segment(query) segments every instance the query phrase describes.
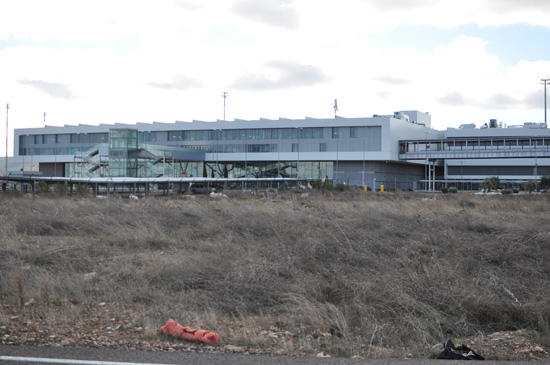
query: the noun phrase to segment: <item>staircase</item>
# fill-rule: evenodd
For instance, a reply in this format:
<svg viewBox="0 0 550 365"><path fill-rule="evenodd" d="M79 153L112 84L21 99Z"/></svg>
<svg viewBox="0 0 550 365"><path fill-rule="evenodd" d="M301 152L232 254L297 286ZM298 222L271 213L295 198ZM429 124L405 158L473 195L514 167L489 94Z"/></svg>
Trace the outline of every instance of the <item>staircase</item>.
<svg viewBox="0 0 550 365"><path fill-rule="evenodd" d="M75 156L76 159L80 159L82 162L92 166L86 169L86 173L83 174L90 177L95 176L94 172L101 168L100 167L108 165L108 158L106 159L99 155L99 149L108 145L106 144L97 144L88 150L83 152L76 153Z"/></svg>

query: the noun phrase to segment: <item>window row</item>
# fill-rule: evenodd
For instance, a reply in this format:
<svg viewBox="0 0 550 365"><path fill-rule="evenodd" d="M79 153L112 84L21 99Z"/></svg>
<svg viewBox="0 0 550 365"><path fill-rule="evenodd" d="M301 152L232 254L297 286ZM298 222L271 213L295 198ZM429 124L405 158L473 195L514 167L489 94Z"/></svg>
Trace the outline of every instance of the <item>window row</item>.
<svg viewBox="0 0 550 365"><path fill-rule="evenodd" d="M89 143L96 143L94 144L103 143L108 143L109 138L109 134L107 133L82 133L80 134L71 134L70 137L70 142L71 144L82 143L80 144Z"/></svg>
<svg viewBox="0 0 550 365"><path fill-rule="evenodd" d="M167 133L167 141L198 141L221 140L256 140L299 139L320 139L324 138L324 129L316 127L312 128L306 128L299 127L295 128L254 129L208 130L180 131L157 132L153 131L138 132L138 139L139 143L158 142L158 133ZM70 143L73 144L96 144L109 142L109 133L74 133L72 134L36 135L26 136L21 136L22 145L38 145ZM359 127L349 127L349 138L359 138ZM336 127L332 127L332 138L340 138L342 128Z"/></svg>
<svg viewBox="0 0 550 365"><path fill-rule="evenodd" d="M57 135L35 135L31 136L32 140L32 143L36 145L41 144L49 144L49 143L53 144L57 144L61 143L61 135L55 134Z"/></svg>
<svg viewBox="0 0 550 365"><path fill-rule="evenodd" d="M19 148L19 156L46 155L75 155L80 152L85 152L90 148L86 147L53 147L51 148Z"/></svg>
<svg viewBox="0 0 550 365"><path fill-rule="evenodd" d="M77 144L90 144L109 143L109 133L76 133L74 134L52 134L24 136L20 136L22 144L24 143L37 145L58 144L66 143ZM138 137L140 143L157 142L157 132L139 132Z"/></svg>
<svg viewBox="0 0 550 365"><path fill-rule="evenodd" d="M182 141L180 140L191 141L220 140L245 140L288 139L319 139L323 138L323 128L279 128L275 129L242 129L220 130L207 130L185 131L171 131L167 132L167 137L168 141Z"/></svg>

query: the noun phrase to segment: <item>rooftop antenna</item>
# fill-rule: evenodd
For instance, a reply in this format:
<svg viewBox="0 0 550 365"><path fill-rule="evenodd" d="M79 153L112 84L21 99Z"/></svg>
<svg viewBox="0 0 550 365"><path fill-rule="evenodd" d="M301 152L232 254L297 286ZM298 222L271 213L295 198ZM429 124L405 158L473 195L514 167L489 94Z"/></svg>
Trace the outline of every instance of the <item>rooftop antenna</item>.
<svg viewBox="0 0 550 365"><path fill-rule="evenodd" d="M338 110L337 99L335 99L334 101L334 105L333 109L334 107L335 119L337 116L336 114Z"/></svg>
<svg viewBox="0 0 550 365"><path fill-rule="evenodd" d="M228 92L223 92L222 96L224 99L224 122L226 119L226 99L228 96Z"/></svg>
<svg viewBox="0 0 550 365"><path fill-rule="evenodd" d="M546 128L547 126L547 103L546 86L549 84L550 80L550 79L541 79L541 84L545 86L544 89L544 116L545 114L544 122Z"/></svg>

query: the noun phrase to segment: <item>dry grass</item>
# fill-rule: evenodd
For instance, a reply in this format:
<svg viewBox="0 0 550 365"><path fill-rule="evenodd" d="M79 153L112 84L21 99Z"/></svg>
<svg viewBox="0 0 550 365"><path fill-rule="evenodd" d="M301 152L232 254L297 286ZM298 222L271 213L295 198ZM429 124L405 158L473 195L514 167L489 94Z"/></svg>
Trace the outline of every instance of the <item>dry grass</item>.
<svg viewBox="0 0 550 365"><path fill-rule="evenodd" d="M291 193L280 197L266 191L262 196L235 194L228 199L213 200L206 197L139 200L0 197L1 238L0 247L0 302L20 307L32 297L47 311L62 298L75 304L70 312L51 315L52 323L71 320L80 311L103 302L142 310L141 321L152 334L171 316L183 324L219 331L225 343L255 346L275 346L271 339L255 335L262 328L274 327L292 333L293 340L278 345L292 352L323 352L338 355L385 356L376 348L405 349L420 356L447 338L529 327L544 344L550 344L550 286L548 279L550 272L550 199L546 196L489 196L451 195L428 199L421 195L348 192L328 196L311 194L307 200ZM316 340L314 334L328 331L335 326L344 334L344 339ZM0 310L0 322L7 316Z"/></svg>

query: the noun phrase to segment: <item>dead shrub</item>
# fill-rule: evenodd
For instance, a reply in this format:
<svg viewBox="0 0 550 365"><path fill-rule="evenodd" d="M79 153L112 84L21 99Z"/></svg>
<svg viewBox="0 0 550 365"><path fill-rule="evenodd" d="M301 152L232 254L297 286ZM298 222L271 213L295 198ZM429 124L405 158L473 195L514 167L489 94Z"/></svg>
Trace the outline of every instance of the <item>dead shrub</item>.
<svg viewBox="0 0 550 365"><path fill-rule="evenodd" d="M278 325L295 334L294 342L285 346L342 355L383 356L382 348L408 348L418 354L450 336L465 336L478 333L528 327L549 343L550 331L547 299L550 295L550 243L546 226L550 217L549 198L452 195L428 200L411 193L379 194L351 190L332 195L313 191L306 200L290 192L229 193L230 199L147 199L136 202L112 197L104 201L50 196L28 200L0 196L0 215L5 223L2 228L0 275L0 295L4 302L22 307L31 294L45 306L52 306L63 297L81 308L105 301L131 307L147 307L140 320L152 328L159 327L171 316L190 326L206 321L213 330L223 330L228 322L254 327ZM226 335L237 343L268 344L264 339L254 340L252 333L226 330ZM332 327L345 337L321 341L311 336L330 332Z"/></svg>

